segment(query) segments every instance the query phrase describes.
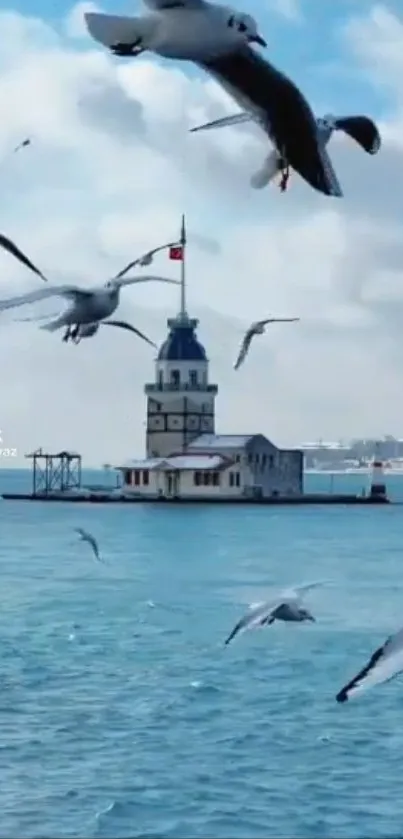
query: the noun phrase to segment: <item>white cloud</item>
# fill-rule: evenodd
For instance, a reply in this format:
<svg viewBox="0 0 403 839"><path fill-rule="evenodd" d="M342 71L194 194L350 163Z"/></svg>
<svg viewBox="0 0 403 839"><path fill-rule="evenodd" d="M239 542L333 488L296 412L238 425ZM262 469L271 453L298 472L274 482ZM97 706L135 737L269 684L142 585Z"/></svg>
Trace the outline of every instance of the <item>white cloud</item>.
<svg viewBox="0 0 403 839"><path fill-rule="evenodd" d="M403 278L402 273L403 159L401 145L390 143L376 159L369 158L349 142L335 137L331 151L347 197L341 203L320 197L293 175L290 192L283 196L273 187L258 194L249 187L250 174L259 166L267 148L257 129L231 129L189 136L188 127L237 108L202 72L188 76L184 66L143 57L132 62L116 61L80 36L81 4L55 30L43 21L9 12L0 14L0 139L2 204L1 230L14 238L51 279L95 283L104 280L142 250L176 234L183 209L195 239L189 251L189 307L201 320L199 333L211 358L211 379L220 383L217 420L222 430L261 430L277 442L291 443L318 435L329 437L401 431L403 392L401 325L403 321ZM79 449L87 461L99 463L142 453L144 436L143 382L153 378L153 353L129 335L104 328L97 337L72 348L32 324L14 324L6 314L1 316L0 351L3 362L0 425L7 445L18 447L20 455L38 445ZM158 342L165 338L165 318L176 310L178 301L172 287L146 287L124 291L121 312ZM268 313L301 316L301 324L274 327L264 338L257 339L245 366L236 375L231 367L247 321ZM0 296L36 286L36 279L5 254L0 254ZM366 51L358 56L363 65L385 48L385 13L377 10L360 23L366 38ZM392 137L402 88L392 69L403 53L403 35L400 31L400 46L377 73L397 109L386 125ZM32 146L12 156L9 151L25 136L32 136ZM172 268L162 256L156 264L159 272L172 274ZM357 46L360 29L350 25L349 44Z"/></svg>
<svg viewBox="0 0 403 839"><path fill-rule="evenodd" d="M266 0L270 10L276 12L290 22L296 23L302 21L302 12L300 0Z"/></svg>

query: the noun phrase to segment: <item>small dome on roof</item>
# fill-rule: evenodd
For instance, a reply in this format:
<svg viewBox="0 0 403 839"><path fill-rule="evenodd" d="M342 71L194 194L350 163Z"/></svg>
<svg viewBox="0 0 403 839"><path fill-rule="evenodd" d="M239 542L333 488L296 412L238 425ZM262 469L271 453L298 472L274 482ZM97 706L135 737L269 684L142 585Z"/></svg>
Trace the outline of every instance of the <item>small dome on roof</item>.
<svg viewBox="0 0 403 839"><path fill-rule="evenodd" d="M202 345L197 339L195 334L195 330L198 324L198 319L190 319L186 316L181 315L176 318L168 320L168 326L170 330L168 337L161 346L157 357L158 361L207 361L206 351Z"/></svg>

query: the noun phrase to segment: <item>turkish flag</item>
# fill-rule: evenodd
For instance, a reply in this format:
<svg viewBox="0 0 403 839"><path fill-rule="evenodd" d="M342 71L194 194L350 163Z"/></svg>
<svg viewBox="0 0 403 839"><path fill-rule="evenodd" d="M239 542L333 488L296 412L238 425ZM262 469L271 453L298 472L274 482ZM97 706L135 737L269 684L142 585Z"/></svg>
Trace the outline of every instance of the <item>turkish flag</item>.
<svg viewBox="0 0 403 839"><path fill-rule="evenodd" d="M174 245L176 246L171 246L169 252L169 256L170 260L183 261L183 247L180 245Z"/></svg>

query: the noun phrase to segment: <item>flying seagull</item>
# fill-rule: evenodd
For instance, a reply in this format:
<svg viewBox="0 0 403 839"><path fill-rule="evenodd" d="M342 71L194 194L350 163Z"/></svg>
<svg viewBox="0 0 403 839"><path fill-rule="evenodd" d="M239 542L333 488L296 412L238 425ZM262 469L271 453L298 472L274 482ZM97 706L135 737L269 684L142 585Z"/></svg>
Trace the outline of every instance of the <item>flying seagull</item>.
<svg viewBox="0 0 403 839"><path fill-rule="evenodd" d="M174 59L193 61L217 81L242 109L253 113L280 155L285 175L289 166L295 169L312 188L328 196L341 197L342 191L327 151L319 142L315 117L308 102L299 89L288 77L257 53L251 45L255 43L266 46L263 38L259 35L256 20L251 16L202 0L146 0L147 6L153 10L153 14L137 18L110 16L97 13L86 13L85 18L88 29L93 38L119 56L136 56L145 50Z"/></svg>
<svg viewBox="0 0 403 839"><path fill-rule="evenodd" d="M337 703L343 703L376 685L381 684L392 679L403 671L403 627L395 634L388 637L384 644L375 651L366 665L355 677L340 690L336 697Z"/></svg>
<svg viewBox="0 0 403 839"><path fill-rule="evenodd" d="M135 57L147 50L165 58L196 61L206 57L210 58L230 53L245 43L256 43L265 48L266 42L258 32L257 23L252 16L238 12L234 9L204 0L144 0L145 4L151 12L140 17L128 17L91 12L84 13L84 18L89 32L92 38L111 50L114 54L123 57Z"/></svg>
<svg viewBox="0 0 403 839"><path fill-rule="evenodd" d="M299 318L271 318L255 322L254 322L247 331L243 340L238 357L233 368L236 370L242 365L250 348L251 343L254 336L264 334L265 328L268 324L280 322L296 322L300 320Z"/></svg>
<svg viewBox="0 0 403 839"><path fill-rule="evenodd" d="M363 150L372 155L378 153L381 147L381 137L378 129L373 120L366 116L359 115L353 116L337 117L329 114L316 120L319 142L323 148L327 145L334 131L341 130L358 143ZM260 189L266 186L277 174L281 173L280 189L284 192L287 188L289 177L289 163L283 158L278 150L274 149L267 155L261 168L251 177L251 185L256 189ZM220 118L189 130L191 133L250 122L261 123L252 112L242 111L236 114Z"/></svg>
<svg viewBox="0 0 403 839"><path fill-rule="evenodd" d="M255 629L270 625L276 620L288 622L301 622L308 621L315 622L315 617L301 604L301 596L311 589L324 584L324 581L310 583L301 585L285 590L278 595L278 597L270 601L254 604L250 607L248 613L239 620L230 634L225 641L226 646L235 638L235 636L248 630Z"/></svg>
<svg viewBox="0 0 403 839"><path fill-rule="evenodd" d="M124 321L116 320L104 320L104 321L83 325L76 325L70 333L69 338L75 345L79 344L82 339L92 337L99 331L100 326L110 325L132 332L144 340L151 346L157 349L157 345L138 329ZM17 318L13 320L16 322L31 322L47 320L55 315L39 315L41 316L26 318Z"/></svg>
<svg viewBox="0 0 403 839"><path fill-rule="evenodd" d="M81 540L88 543L92 548L95 557L97 561L101 562L103 561L100 556L98 544L94 536L87 531L81 528L75 528L75 530L79 535Z"/></svg>
<svg viewBox="0 0 403 839"><path fill-rule="evenodd" d="M120 273L106 283L104 287L85 289L74 285L50 286L29 293L5 300L0 300L0 312L12 308L56 296L61 296L73 304L55 320L40 327L51 332L55 331L65 326L67 327L62 340L67 342L72 336L73 327L78 327L103 321L115 312L119 305L121 288L133 284L144 282L162 282L176 285L181 284L179 280L152 275L145 275L137 277L122 277L129 270L127 265ZM0 246L4 246L17 258L38 274L38 269L29 263L26 257L12 244L5 245L0 237ZM151 261L153 252L149 251L134 261L130 265L141 264L144 259Z"/></svg>

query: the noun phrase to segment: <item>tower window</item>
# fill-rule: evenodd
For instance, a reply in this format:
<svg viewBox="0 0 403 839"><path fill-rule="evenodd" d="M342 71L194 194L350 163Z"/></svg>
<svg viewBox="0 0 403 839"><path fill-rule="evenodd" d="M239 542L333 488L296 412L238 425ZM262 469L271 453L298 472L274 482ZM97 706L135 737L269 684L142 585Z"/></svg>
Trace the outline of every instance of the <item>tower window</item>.
<svg viewBox="0 0 403 839"><path fill-rule="evenodd" d="M190 370L189 374L189 378L190 384L192 387L196 387L198 383L198 379L197 372L196 370Z"/></svg>
<svg viewBox="0 0 403 839"><path fill-rule="evenodd" d="M236 487L240 487L240 474L241 473L237 472L235 474L235 483Z"/></svg>
<svg viewBox="0 0 403 839"><path fill-rule="evenodd" d="M176 369L171 371L170 380L171 380L171 384L175 387L179 387L180 385L180 371Z"/></svg>
<svg viewBox="0 0 403 839"><path fill-rule="evenodd" d="M163 373L162 371L158 371L158 385L161 389L163 385Z"/></svg>
<svg viewBox="0 0 403 839"><path fill-rule="evenodd" d="M229 486L232 487L234 486L234 473L230 472L229 475Z"/></svg>

